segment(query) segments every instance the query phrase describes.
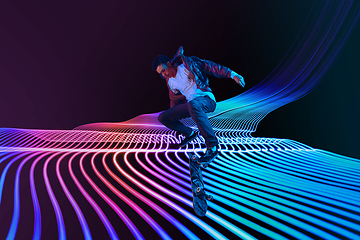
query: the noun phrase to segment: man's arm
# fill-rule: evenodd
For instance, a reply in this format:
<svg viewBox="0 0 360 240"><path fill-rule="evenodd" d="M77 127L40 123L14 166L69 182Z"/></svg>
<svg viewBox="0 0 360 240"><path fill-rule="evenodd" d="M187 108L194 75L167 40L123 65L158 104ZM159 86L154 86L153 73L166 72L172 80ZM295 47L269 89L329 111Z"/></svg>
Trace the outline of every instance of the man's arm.
<svg viewBox="0 0 360 240"><path fill-rule="evenodd" d="M219 64L213 62L209 60L205 60L197 58L196 60L198 60L202 69L203 72L208 75L214 76L220 78L230 78L234 79L237 83L243 87L245 86L245 82L243 77L230 69L226 67Z"/></svg>
<svg viewBox="0 0 360 240"><path fill-rule="evenodd" d="M170 106L171 107L173 107L180 104L186 103L186 100L185 96L180 93L181 94L175 94L170 90L169 90Z"/></svg>
<svg viewBox="0 0 360 240"><path fill-rule="evenodd" d="M237 84L238 84L243 87L245 87L245 82L243 77L235 72L233 72L234 74L233 78L232 76L231 78L235 80Z"/></svg>

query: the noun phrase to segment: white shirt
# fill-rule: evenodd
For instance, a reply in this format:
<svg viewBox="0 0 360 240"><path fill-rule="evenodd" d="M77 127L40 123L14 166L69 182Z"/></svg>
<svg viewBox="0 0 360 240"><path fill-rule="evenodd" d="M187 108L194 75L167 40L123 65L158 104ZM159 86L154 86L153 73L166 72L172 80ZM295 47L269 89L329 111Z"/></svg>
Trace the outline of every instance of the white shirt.
<svg viewBox="0 0 360 240"><path fill-rule="evenodd" d="M177 67L177 73L175 77L173 77L169 78L168 83L169 86L172 91L176 94L181 91L181 94L185 96L188 102L192 100L197 97L204 96L208 96L216 102L215 96L210 92L205 92L197 88L196 82L194 78L189 75L189 71L185 68L184 64L182 64Z"/></svg>

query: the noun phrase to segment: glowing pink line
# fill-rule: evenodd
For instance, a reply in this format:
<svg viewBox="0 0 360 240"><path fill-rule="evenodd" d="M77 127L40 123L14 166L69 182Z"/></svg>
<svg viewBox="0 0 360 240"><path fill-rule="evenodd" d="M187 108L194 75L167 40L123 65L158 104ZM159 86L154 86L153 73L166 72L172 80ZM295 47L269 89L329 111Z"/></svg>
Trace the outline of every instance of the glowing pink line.
<svg viewBox="0 0 360 240"><path fill-rule="evenodd" d="M136 238L137 239L144 239L140 232L139 231L133 223L128 217L111 199L93 182L84 169L83 164L83 159L85 158L81 158L80 161L80 165L81 171L89 183L93 188L111 207L118 215L127 226ZM95 167L94 164L94 159L98 153L94 153L92 157L91 162L93 168Z"/></svg>
<svg viewBox="0 0 360 240"><path fill-rule="evenodd" d="M223 235L207 224L185 210L166 198L152 190L147 187L129 175L125 172L115 160L114 162L119 171L135 184L140 188L147 192L149 194L161 201L170 207L174 209L195 223L203 228L207 229L210 234L219 238L225 238ZM176 199L176 197L180 198L182 197L178 196L150 179L145 176L132 167L127 158L128 152L124 156L124 160L126 164L131 170L133 172L138 176L146 181L150 183L157 188L168 194L173 195ZM188 202L187 205L191 205L190 201L183 199ZM194 234L191 232L185 232L185 234L190 234L188 233ZM136 157L137 159L137 152Z"/></svg>
<svg viewBox="0 0 360 240"><path fill-rule="evenodd" d="M113 239L118 239L118 237L111 224L101 209L97 204L90 196L82 186L76 177L72 169L72 168L71 164L73 160L78 154L76 154L71 157L68 163L69 171L76 185L83 195L91 205L98 215L106 228L112 240ZM82 159L89 153L86 153L82 155L81 158Z"/></svg>
<svg viewBox="0 0 360 240"><path fill-rule="evenodd" d="M55 153L47 159L44 165L43 172L46 188L50 198L52 204L55 211L58 228L59 234L59 239L66 239L65 225L64 222L60 207L53 192L48 178L47 171L47 167L49 163L56 155L61 154L59 153Z"/></svg>
<svg viewBox="0 0 360 240"><path fill-rule="evenodd" d="M47 152L45 153L44 153L35 159L35 160L32 164L30 170L30 185L32 198L34 209L34 227L33 240L38 239L40 239L41 233L41 216L40 207L38 199L36 192L35 182L34 177L34 172L36 164L45 156L49 154L51 154Z"/></svg>
<svg viewBox="0 0 360 240"><path fill-rule="evenodd" d="M63 190L71 204L77 215L83 231L85 239L92 239L91 236L90 230L80 208L66 186L66 185L61 175L60 170L60 164L64 157L70 154L71 153L65 153L67 154L63 154L59 159L56 164L56 173Z"/></svg>
<svg viewBox="0 0 360 240"><path fill-rule="evenodd" d="M133 189L120 179L117 175L113 173L107 165L104 158L103 159L103 164L106 170L113 178L115 180L123 187L127 190L133 195L145 203L157 212L174 225L178 227L179 229L183 227L182 226L180 223L169 214L156 204L149 199L144 196ZM114 158L115 160L115 155Z"/></svg>
<svg viewBox="0 0 360 240"><path fill-rule="evenodd" d="M145 165L141 160L137 158L137 161L144 169L157 178L162 180L163 182L168 184L189 196L193 196L189 188L190 179L189 178L187 183L184 181L164 171L158 167L150 160L148 156L148 152L146 152L145 157L147 162L157 171L161 173L161 174L158 173L154 171ZM187 186L187 189L183 188L169 180L169 178L177 182L182 184L183 186ZM185 204L189 204L189 201L186 201ZM182 199L181 197L180 201L184 201L183 197ZM158 161L159 161L158 156L156 156ZM165 176L167 177L162 177Z"/></svg>
<svg viewBox="0 0 360 240"><path fill-rule="evenodd" d="M25 163L33 157L39 153L34 153L29 155L24 159L22 160L17 169L15 177L14 197L13 215L9 231L7 237L7 239L15 238L18 226L20 213L20 177L21 171ZM28 154L30 154L26 152L26 153L20 155L18 155L22 157Z"/></svg>
<svg viewBox="0 0 360 240"><path fill-rule="evenodd" d="M140 207L127 197L118 190L109 182L105 179L97 169L94 162L94 158L93 157L91 162L93 169L98 177L99 177L108 188L121 199L134 209L140 216L142 216L145 221L150 225L151 225L154 230L160 235L162 239L171 239L169 235L167 235L165 231L143 210ZM104 163L107 155L109 154L107 153L102 157L102 162ZM106 164L105 167L106 168L107 168Z"/></svg>
<svg viewBox="0 0 360 240"><path fill-rule="evenodd" d="M109 169L104 160L103 163L106 169L111 176L120 184L135 196L141 200L152 208L166 219L175 226L182 232L190 239L200 239L190 231L188 229L172 216L156 204L149 199L139 193L130 187ZM113 157L113 161L118 170L127 178L133 182L138 182L134 179L121 168L116 161L116 157L118 153L115 153ZM128 153L129 152L127 152L124 157L125 158Z"/></svg>

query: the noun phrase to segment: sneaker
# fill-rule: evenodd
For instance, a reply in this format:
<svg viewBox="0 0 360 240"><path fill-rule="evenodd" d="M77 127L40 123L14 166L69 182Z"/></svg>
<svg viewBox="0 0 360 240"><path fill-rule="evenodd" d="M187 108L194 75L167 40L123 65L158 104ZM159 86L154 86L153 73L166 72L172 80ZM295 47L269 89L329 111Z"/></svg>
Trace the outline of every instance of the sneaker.
<svg viewBox="0 0 360 240"><path fill-rule="evenodd" d="M183 147L185 146L194 139L197 138L197 134L193 131L191 135L187 137L184 138L179 145L179 147Z"/></svg>
<svg viewBox="0 0 360 240"><path fill-rule="evenodd" d="M217 147L216 145L215 150L209 149L207 149L204 155L198 159L198 163L203 166L206 167L214 160L219 153L218 146Z"/></svg>

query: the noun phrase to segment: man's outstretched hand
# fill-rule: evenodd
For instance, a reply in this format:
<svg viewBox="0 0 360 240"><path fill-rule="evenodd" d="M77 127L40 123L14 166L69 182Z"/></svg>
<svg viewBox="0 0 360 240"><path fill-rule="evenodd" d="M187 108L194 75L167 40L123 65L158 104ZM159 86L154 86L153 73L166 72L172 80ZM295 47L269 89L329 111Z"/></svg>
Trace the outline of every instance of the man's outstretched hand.
<svg viewBox="0 0 360 240"><path fill-rule="evenodd" d="M245 83L244 78L240 75L236 75L234 78L234 79L236 82L237 83L243 87L245 87Z"/></svg>

